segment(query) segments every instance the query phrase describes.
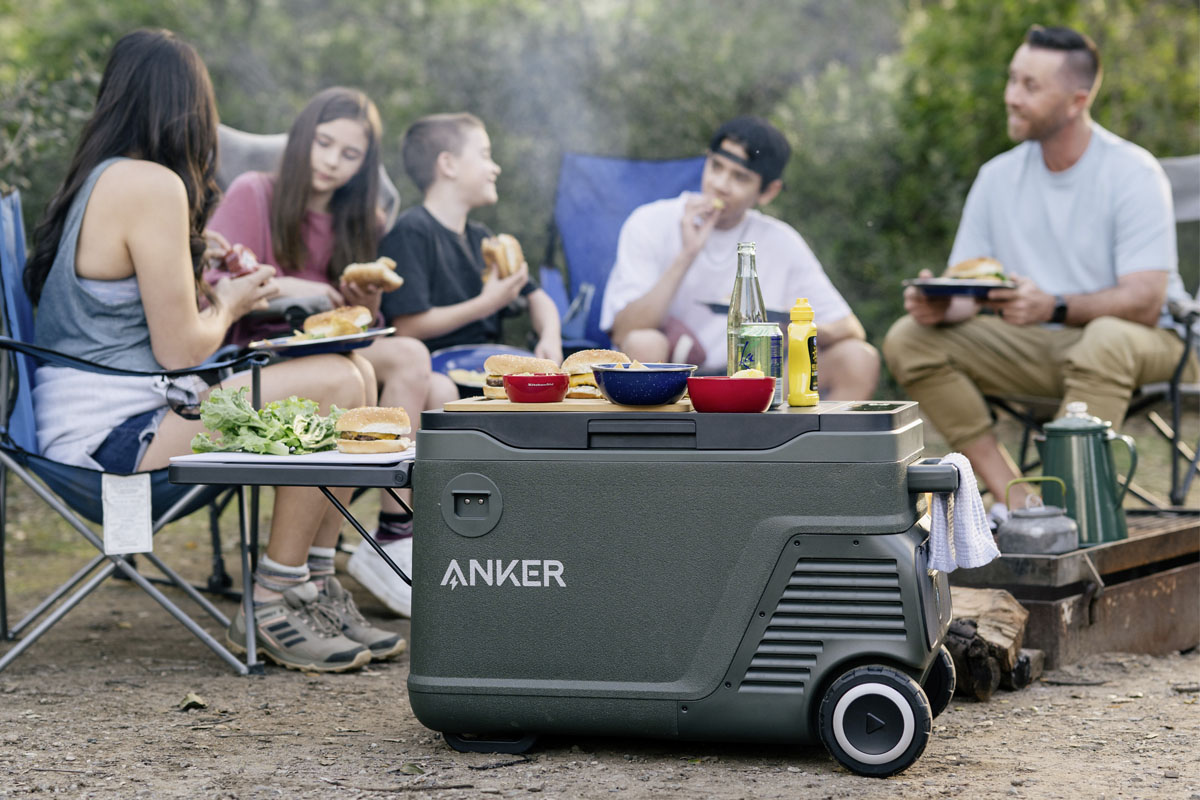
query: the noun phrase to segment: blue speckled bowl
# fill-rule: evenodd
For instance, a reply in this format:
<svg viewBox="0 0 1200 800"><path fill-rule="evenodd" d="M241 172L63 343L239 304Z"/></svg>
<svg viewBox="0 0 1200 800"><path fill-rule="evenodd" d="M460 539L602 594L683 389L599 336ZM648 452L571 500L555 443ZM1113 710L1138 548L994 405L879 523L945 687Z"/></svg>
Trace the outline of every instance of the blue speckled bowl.
<svg viewBox="0 0 1200 800"><path fill-rule="evenodd" d="M687 378L698 366L689 364L663 363L646 363L647 369L629 369L627 364L607 364L593 365L592 370L601 393L612 403L633 406L654 406L674 403L682 396L687 386Z"/></svg>

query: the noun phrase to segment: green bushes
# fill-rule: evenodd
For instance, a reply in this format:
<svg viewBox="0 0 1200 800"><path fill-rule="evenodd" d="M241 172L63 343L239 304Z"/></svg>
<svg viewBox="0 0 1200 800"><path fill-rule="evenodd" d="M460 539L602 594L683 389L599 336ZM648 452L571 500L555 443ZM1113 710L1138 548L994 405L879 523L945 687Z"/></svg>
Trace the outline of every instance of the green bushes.
<svg viewBox="0 0 1200 800"><path fill-rule="evenodd" d="M224 121L252 132L282 132L310 94L331 84L363 87L379 104L385 123L385 159L408 206L419 198L402 174L398 144L405 126L422 113L468 108L486 120L501 167L500 204L477 215L487 224L517 234L531 256L543 251L561 153L569 151L647 158L671 158L701 153L717 123L738 113L758 113L778 123L795 146L784 193L767 209L800 229L877 342L901 310L899 280L923 268L943 265L967 190L981 162L1007 148L1002 94L1008 60L1031 22L1073 24L1093 36L1101 47L1107 74L1094 112L1097 122L1162 156L1200 152L1196 82L1200 60L1200 15L1192 0L862 0L836 3L808 0L702 3L684 0L547 3L531 0L258 0L244 4L201 0L97 0L85 4L45 0L6 9L0 21L0 52L14 55L10 66L0 66L0 181L23 188L30 227L53 189L95 88L95 71L117 35L139 25L169 26L197 45L211 69Z"/></svg>

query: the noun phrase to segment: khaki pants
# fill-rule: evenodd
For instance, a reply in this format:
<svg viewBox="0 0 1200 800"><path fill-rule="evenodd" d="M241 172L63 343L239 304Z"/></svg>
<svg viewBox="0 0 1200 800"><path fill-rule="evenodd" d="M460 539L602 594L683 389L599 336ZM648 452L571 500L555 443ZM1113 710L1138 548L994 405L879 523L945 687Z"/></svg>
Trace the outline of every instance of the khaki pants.
<svg viewBox="0 0 1200 800"><path fill-rule="evenodd" d="M1063 398L1057 416L1072 401L1085 401L1091 414L1120 427L1133 391L1140 385L1169 380L1182 354L1183 342L1172 330L1150 327L1112 317L1099 317L1085 326L1049 329L1037 325L1019 326L1006 323L997 317L981 315L959 324L943 326L922 326L906 315L890 328L883 345L883 354L893 374L956 451L990 431L992 421L983 395L1021 395ZM1194 353L1183 379L1194 380L1198 370Z"/></svg>

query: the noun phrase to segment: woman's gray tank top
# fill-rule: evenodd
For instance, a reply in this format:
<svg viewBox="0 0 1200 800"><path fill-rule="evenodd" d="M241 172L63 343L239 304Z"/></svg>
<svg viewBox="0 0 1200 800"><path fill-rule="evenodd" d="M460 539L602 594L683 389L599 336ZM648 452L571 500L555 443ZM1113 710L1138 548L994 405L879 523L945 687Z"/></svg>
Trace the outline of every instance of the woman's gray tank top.
<svg viewBox="0 0 1200 800"><path fill-rule="evenodd" d="M57 253L43 289L35 320L35 342L45 347L112 367L145 371L157 371L162 369L155 359L151 347L149 331L140 295L122 301L107 302L84 289L76 272L76 253L84 212L97 181L106 168L123 159L111 158L98 164L80 189L69 210Z"/></svg>

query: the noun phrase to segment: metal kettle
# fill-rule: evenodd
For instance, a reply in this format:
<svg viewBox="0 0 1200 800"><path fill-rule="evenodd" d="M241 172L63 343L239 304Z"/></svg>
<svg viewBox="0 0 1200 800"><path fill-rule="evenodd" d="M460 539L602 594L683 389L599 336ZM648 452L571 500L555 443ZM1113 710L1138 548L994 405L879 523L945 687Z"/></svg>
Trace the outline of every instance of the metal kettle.
<svg viewBox="0 0 1200 800"><path fill-rule="evenodd" d="M1066 513L1062 507L1041 505L1018 509L1010 509L1010 516L999 525L996 537L996 544L1001 553L1042 554L1059 554L1073 551L1079 547L1078 525ZM1015 483L1052 482L1057 483L1062 493L1066 494L1066 485L1060 478L1049 476L1031 478L1018 478L1009 482L1005 494L1005 506L1009 503L1009 490Z"/></svg>
<svg viewBox="0 0 1200 800"><path fill-rule="evenodd" d="M1060 478L1064 483L1064 490L1049 484L1043 494L1047 504L1061 505L1078 525L1080 546L1084 547L1127 538L1127 530L1122 501L1137 465L1137 453L1135 443L1131 437L1113 432L1111 423L1087 414L1087 405L1080 401L1067 404L1066 415L1045 425L1043 436L1034 439L1042 461L1044 475ZM1128 449L1130 464L1123 481L1118 483L1111 445L1119 442Z"/></svg>

